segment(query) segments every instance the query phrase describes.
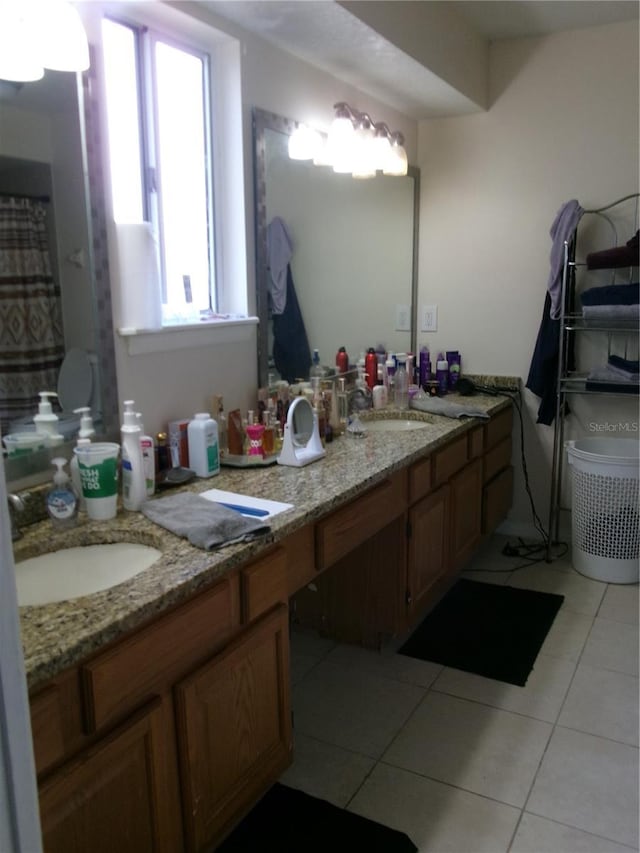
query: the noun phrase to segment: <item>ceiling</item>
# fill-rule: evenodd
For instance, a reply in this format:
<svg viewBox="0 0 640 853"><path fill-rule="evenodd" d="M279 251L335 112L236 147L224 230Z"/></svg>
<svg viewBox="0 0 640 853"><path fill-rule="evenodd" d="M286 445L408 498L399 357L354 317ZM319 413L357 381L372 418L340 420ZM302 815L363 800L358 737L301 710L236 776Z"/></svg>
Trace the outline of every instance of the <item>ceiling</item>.
<svg viewBox="0 0 640 853"><path fill-rule="evenodd" d="M281 48L417 119L476 111L479 107L387 38L364 23L340 4L325 0L199 0L202 6L260 36ZM498 39L538 36L569 29L578 29L637 19L640 5L636 0L413 0L410 6L420 3L438 6L487 43ZM392 7L395 0L379 0L374 6L384 5Z"/></svg>
<svg viewBox="0 0 640 853"><path fill-rule="evenodd" d="M477 111L480 107L420 62L402 50L388 38L368 26L339 3L328 0L196 0L198 4L271 42L278 47L341 79L415 119ZM412 0L413 8L417 3L445 8L487 43L497 39L542 35L566 29L578 29L638 18L640 4L635 0ZM24 108L59 111L68 107L69 99L75 100L75 89L64 72L47 72L43 81L18 88L0 81L0 97ZM373 5L393 7L395 0L379 0Z"/></svg>

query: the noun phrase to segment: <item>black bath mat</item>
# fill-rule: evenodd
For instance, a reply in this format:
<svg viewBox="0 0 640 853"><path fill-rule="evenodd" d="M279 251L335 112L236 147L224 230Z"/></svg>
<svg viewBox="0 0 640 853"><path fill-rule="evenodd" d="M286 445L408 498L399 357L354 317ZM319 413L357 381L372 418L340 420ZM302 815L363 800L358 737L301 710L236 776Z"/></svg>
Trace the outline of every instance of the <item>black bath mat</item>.
<svg viewBox="0 0 640 853"><path fill-rule="evenodd" d="M361 850L370 853L416 853L417 848L405 834L345 810L293 788L276 783L237 827L221 846L217 848L217 853L328 853L332 851Z"/></svg>
<svg viewBox="0 0 640 853"><path fill-rule="evenodd" d="M524 687L543 641L565 596L461 579L455 585L424 620L399 650L404 655L430 661Z"/></svg>

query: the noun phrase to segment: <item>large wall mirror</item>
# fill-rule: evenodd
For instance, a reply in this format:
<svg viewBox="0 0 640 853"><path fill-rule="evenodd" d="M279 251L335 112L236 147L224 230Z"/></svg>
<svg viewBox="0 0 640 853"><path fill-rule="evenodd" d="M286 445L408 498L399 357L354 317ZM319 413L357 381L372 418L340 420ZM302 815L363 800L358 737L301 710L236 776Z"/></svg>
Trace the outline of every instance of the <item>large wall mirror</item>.
<svg viewBox="0 0 640 853"><path fill-rule="evenodd" d="M87 352L94 367L97 392L93 402L100 415L98 423L100 434L109 435L117 425L118 408L105 216L98 109L91 70L81 75L47 71L43 79L32 83L15 84L0 82L0 117L2 128L0 143L0 196L42 200L45 212L52 273L59 286L65 351L80 350ZM50 452L40 452L4 460L8 485L41 475L44 480L51 476ZM69 458L71 444L64 446L62 454Z"/></svg>
<svg viewBox="0 0 640 853"><path fill-rule="evenodd" d="M255 169L257 281L257 312L259 317L258 370L260 385L265 385L274 367L272 361L272 326L270 314L267 227L274 217L282 218L292 239L293 251L290 263L293 284L311 349L318 348L323 364L333 365L338 347L345 346L353 364L367 347L381 344L390 352L416 351L416 315L419 170L410 167L407 177L380 176L362 181L304 161L292 161L288 155L288 139L295 127L295 121L255 108L253 112Z"/></svg>

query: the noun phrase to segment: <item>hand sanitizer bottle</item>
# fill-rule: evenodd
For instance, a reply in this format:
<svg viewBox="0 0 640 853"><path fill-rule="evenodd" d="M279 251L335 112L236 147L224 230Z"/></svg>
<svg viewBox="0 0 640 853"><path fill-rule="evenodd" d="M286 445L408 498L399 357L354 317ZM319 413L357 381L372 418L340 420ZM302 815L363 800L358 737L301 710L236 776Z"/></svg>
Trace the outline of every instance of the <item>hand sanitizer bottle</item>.
<svg viewBox="0 0 640 853"><path fill-rule="evenodd" d="M58 527L66 528L74 526L77 520L78 503L77 496L72 487L69 476L64 470L67 460L61 457L53 458L51 463L57 467L53 480L54 486L48 493L46 497L46 507L53 524Z"/></svg>

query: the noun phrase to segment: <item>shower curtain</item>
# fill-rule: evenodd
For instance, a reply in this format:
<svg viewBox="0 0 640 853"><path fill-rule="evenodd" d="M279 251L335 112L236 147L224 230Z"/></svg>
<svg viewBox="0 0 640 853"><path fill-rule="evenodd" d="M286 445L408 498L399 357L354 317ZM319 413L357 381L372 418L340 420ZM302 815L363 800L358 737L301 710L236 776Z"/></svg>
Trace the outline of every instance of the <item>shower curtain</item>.
<svg viewBox="0 0 640 853"><path fill-rule="evenodd" d="M0 427L4 436L8 433L11 419L37 412L38 392L56 388L59 369L64 356L64 344L59 285L53 279L49 254L45 204L38 200L14 196L0 196Z"/></svg>

